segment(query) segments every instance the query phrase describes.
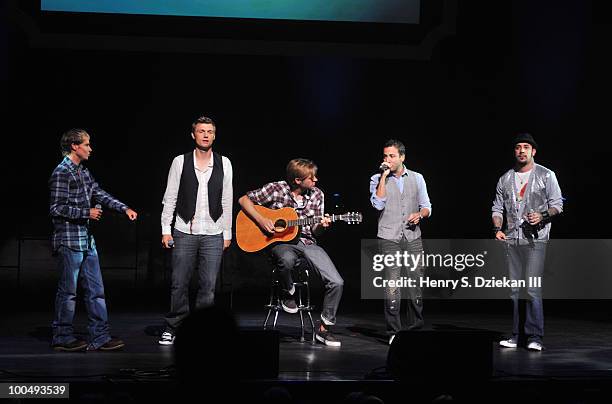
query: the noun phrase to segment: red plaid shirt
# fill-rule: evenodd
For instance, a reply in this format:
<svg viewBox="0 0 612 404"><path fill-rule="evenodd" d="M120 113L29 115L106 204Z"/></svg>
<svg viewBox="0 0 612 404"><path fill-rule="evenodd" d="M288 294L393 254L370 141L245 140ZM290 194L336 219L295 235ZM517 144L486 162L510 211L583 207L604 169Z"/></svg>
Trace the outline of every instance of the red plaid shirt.
<svg viewBox="0 0 612 404"><path fill-rule="evenodd" d="M300 219L316 216L323 216L324 212L324 195L320 188L314 187L304 196L304 206L300 208L297 201L294 199L289 186L286 181L279 181L266 184L262 188L247 192L248 198L254 203L268 208L275 209L286 207L290 207L295 209ZM316 240L312 232L311 225L301 226L301 240L306 244L316 244Z"/></svg>

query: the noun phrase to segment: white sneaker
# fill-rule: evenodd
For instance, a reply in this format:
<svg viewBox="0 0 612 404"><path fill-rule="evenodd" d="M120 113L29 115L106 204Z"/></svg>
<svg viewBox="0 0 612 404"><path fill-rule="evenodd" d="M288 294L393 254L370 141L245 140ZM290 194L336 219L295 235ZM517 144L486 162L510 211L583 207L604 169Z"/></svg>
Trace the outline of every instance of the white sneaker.
<svg viewBox="0 0 612 404"><path fill-rule="evenodd" d="M395 337L395 334L391 336L388 343L389 343L390 346L392 344Z"/></svg>
<svg viewBox="0 0 612 404"><path fill-rule="evenodd" d="M537 351L542 351L543 347L541 343L536 341L532 341L528 343L527 348L528 350Z"/></svg>
<svg viewBox="0 0 612 404"><path fill-rule="evenodd" d="M173 345L174 343L175 337L172 333L168 332L163 332L158 342L161 345Z"/></svg>
<svg viewBox="0 0 612 404"><path fill-rule="evenodd" d="M499 345L503 347L512 348L516 348L517 346L517 339L514 337L508 339L499 341Z"/></svg>

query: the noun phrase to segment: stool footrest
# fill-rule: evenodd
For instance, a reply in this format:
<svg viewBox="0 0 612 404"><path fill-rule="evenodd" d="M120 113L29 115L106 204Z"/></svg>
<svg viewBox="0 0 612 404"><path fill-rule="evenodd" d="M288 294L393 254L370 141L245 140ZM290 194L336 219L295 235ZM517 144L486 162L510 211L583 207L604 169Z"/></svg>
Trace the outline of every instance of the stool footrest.
<svg viewBox="0 0 612 404"><path fill-rule="evenodd" d="M297 313L300 320L300 326L301 330L299 340L306 343L305 335L309 328L311 334L310 343L315 344L316 331L311 312L314 310L314 306L310 304L310 290L308 280L301 279L296 282L292 282L296 289L296 291L293 296L297 304ZM281 302L284 296L282 291L280 290L281 286L280 282L273 276L270 290L269 303L264 306L268 312L263 325L264 330L268 328L268 323L271 318L271 314L274 313L274 315L270 326L275 329L277 325L277 320L280 312L284 312ZM304 320L304 313L306 313L307 318Z"/></svg>

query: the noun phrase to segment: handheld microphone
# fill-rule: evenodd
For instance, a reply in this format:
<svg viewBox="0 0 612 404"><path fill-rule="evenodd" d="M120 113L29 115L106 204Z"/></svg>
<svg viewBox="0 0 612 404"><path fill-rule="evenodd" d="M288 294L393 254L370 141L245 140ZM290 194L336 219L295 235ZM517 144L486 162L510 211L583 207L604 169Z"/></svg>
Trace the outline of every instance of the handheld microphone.
<svg viewBox="0 0 612 404"><path fill-rule="evenodd" d="M170 248L173 248L175 243L174 244L174 240L169 240L168 243L167 243Z"/></svg>
<svg viewBox="0 0 612 404"><path fill-rule="evenodd" d="M388 169L390 169L390 168L386 163L382 163L379 167L380 174L381 173L382 173Z"/></svg>
<svg viewBox="0 0 612 404"><path fill-rule="evenodd" d="M99 221L101 218L101 214L97 219L93 219L93 221L88 219L88 229L93 230L94 230L96 226L95 222ZM96 209L102 210L102 206L99 204L97 204L93 207Z"/></svg>

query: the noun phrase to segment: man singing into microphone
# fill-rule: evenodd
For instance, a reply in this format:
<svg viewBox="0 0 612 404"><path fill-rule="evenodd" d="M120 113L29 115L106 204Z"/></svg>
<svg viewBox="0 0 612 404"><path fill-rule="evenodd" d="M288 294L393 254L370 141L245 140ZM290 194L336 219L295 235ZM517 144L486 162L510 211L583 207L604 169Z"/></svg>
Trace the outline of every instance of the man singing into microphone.
<svg viewBox="0 0 612 404"><path fill-rule="evenodd" d="M563 198L555 173L551 170L535 163L534 159L538 147L532 135L521 132L514 140L514 153L515 165L499 179L492 208L493 236L498 240L505 241L507 264L510 278L516 280L526 277L542 278L543 274L547 243L549 239L552 218L563 211ZM512 288L511 297L513 304L513 328L511 337L499 342L500 346L508 348L516 348L519 341L519 335L524 333L527 339L527 350L541 351L544 332L544 320L541 287L527 287L526 316L523 329L519 329L520 314L519 309L519 298L520 288ZM502 231L504 220L504 213L507 220L506 232Z"/></svg>
<svg viewBox="0 0 612 404"><path fill-rule="evenodd" d="M98 350L107 351L119 349L124 346L123 341L110 336L103 283L95 242L90 230L90 220L100 220L102 214L101 205L126 214L130 220L136 220L138 214L100 188L87 168L83 167L82 162L87 161L92 151L89 134L84 129L72 129L63 134L60 144L62 153L65 157L53 172L49 181L50 193L50 213L53 225L52 244L54 255L58 255L58 267L60 274L56 296L52 346L55 350L64 351ZM77 279L84 290L84 298L88 316L88 325L89 337L87 342L79 340L73 335L73 320L75 312L77 285ZM92 202L96 203L96 208L91 208Z"/></svg>
<svg viewBox="0 0 612 404"><path fill-rule="evenodd" d="M383 149L383 161L379 169L381 173L373 175L370 182L371 202L373 207L380 212L378 223L378 236L381 253L394 255L398 251L406 251L411 254L423 254L420 226L421 221L431 215L431 206L424 178L421 174L407 169L404 164L406 151L403 142L391 139L386 142ZM422 328L424 324L422 309L422 296L418 281L423 271L422 263L416 268L409 268L407 275L417 280L415 287L408 288L407 321L402 327L400 315L401 299L401 290L396 287L385 288L385 317L390 345L399 330L412 330ZM385 280L396 280L401 278L401 267L385 267Z"/></svg>

